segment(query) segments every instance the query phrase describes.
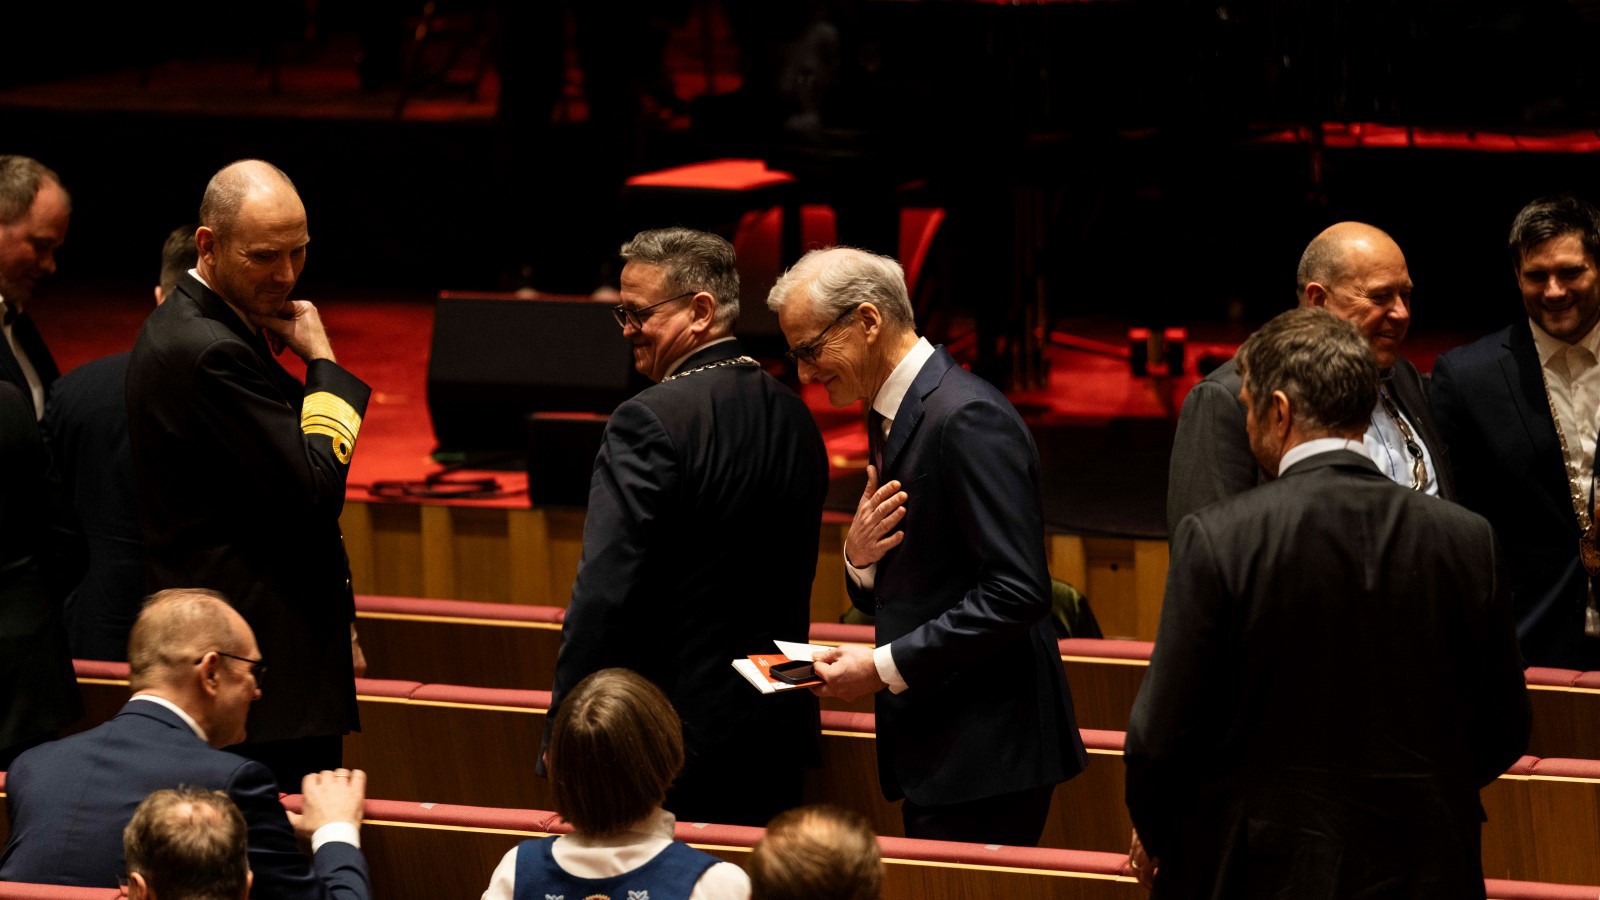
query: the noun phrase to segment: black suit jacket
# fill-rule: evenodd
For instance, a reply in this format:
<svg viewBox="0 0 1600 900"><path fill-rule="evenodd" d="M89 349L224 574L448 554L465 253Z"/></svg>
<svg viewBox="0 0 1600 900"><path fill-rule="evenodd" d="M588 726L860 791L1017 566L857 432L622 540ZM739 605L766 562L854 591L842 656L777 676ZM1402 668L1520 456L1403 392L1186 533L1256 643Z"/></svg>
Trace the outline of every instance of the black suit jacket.
<svg viewBox="0 0 1600 900"><path fill-rule="evenodd" d="M22 351L26 354L47 394L59 375L58 367L31 318L26 314L19 314L13 323L13 335ZM0 337L0 380L11 383L19 387L28 400L29 408L33 409L32 394L22 370L8 342ZM34 409L36 419L41 411Z"/></svg>
<svg viewBox="0 0 1600 900"><path fill-rule="evenodd" d="M74 720L80 712L79 694L60 618L60 592L47 567L51 499L47 485L45 453L33 414L33 406L24 390L0 381L0 471L6 473L0 479L0 765L4 764L15 746L53 737L60 727Z"/></svg>
<svg viewBox="0 0 1600 900"><path fill-rule="evenodd" d="M925 363L902 401L883 449L884 481L899 479L907 496L903 541L878 561L870 592L846 578L854 604L876 618L876 642L892 645L891 654L909 689L899 695L881 690L876 697L878 763L882 789L890 800L906 797L925 807L958 803L1064 782L1087 763L1054 635L1047 618L1051 608L1036 447L1020 415L996 388L960 367L941 347Z"/></svg>
<svg viewBox="0 0 1600 900"><path fill-rule="evenodd" d="M1131 718L1126 744L1127 800L1135 827L1160 866L1154 894L1158 897L1354 897L1366 890L1410 898L1483 897L1478 791L1518 758L1528 739L1530 711L1493 532L1487 521L1459 506L1395 485L1362 454L1336 450L1302 460L1277 480L1187 516L1176 531L1158 639Z"/></svg>
<svg viewBox="0 0 1600 900"><path fill-rule="evenodd" d="M226 792L239 808L248 827L249 865L254 874L253 897L295 900L354 899L370 897L366 863L360 850L344 842L328 842L310 860L303 854L281 804L276 783L266 766L208 746L171 710L149 701L133 700L115 718L93 729L34 749L20 756L7 775L7 803L11 832L0 866L0 880L94 887L117 887L117 876L124 871L121 833L140 803L153 791L185 785Z"/></svg>
<svg viewBox="0 0 1600 900"><path fill-rule="evenodd" d="M1504 550L1523 655L1530 665L1600 670L1600 640L1583 636L1588 577L1578 558L1578 524L1571 502L1565 464L1545 392L1537 350L1529 324L1525 321L1438 357L1430 392L1439 425L1458 471L1462 503L1486 517L1495 526Z"/></svg>
<svg viewBox="0 0 1600 900"><path fill-rule="evenodd" d="M612 666L632 668L662 688L683 720L686 747L691 755L712 756L736 751L796 765L816 759L819 727L817 699L802 690L782 696L761 695L732 668L731 661L752 654L777 652L773 639L805 642L828 468L824 446L811 413L796 395L756 366L740 364L708 369L649 387L619 406L611 416L594 466L585 524L583 553L563 629L551 710L585 675ZM682 363L679 372L742 354L737 341L706 347Z"/></svg>
<svg viewBox="0 0 1600 900"><path fill-rule="evenodd" d="M75 525L87 547L87 568L66 600L65 614L69 643L76 658L125 661L128 636L145 594L145 557L138 515L125 397L126 374L130 353L124 352L85 363L61 378L51 387L41 428L55 468L75 515Z"/></svg>
<svg viewBox="0 0 1600 900"><path fill-rule="evenodd" d="M1243 382L1232 359L1191 388L1180 413L1169 465L1167 512L1169 536L1186 515L1222 498L1239 493L1266 481L1248 445L1245 410L1237 397ZM1393 400L1414 428L1418 439L1426 446L1435 469L1440 498L1457 499L1451 458L1431 415L1421 375L1408 360L1398 358L1387 379Z"/></svg>
<svg viewBox="0 0 1600 900"><path fill-rule="evenodd" d="M251 625L273 675L250 713L249 734L252 742L341 734L358 726L349 633L355 609L338 519L343 506L350 448L315 430L317 422L302 423L302 401L321 393L331 394L363 415L370 392L366 385L332 362L322 359L309 364L305 386L279 367L266 346L218 296L189 275L143 325L129 362L126 397L140 514L153 588L202 587L221 591Z"/></svg>

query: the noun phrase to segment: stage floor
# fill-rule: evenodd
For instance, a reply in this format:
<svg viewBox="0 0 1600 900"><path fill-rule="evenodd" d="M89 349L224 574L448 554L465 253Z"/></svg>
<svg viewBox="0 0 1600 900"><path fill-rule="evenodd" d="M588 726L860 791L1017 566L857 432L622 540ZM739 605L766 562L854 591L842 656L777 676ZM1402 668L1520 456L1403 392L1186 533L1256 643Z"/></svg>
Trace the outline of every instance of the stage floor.
<svg viewBox="0 0 1600 900"><path fill-rule="evenodd" d="M1048 346L1049 387L1011 393L1011 398L1033 428L1044 468L1046 520L1054 530L1134 537L1163 537L1166 466L1176 414L1188 389L1197 381L1196 364L1206 357L1225 359L1247 333L1241 328L1214 326L1196 331L1187 349L1186 374L1173 377L1133 377L1126 360L1113 354L1125 345L1126 324L1109 318L1056 322L1057 330L1105 347L1106 352ZM308 298L318 303L340 363L374 388L353 464L348 495L351 500L372 500L367 488L376 481L418 480L443 468L431 458L435 445L427 403L426 378L435 304L428 298ZM63 372L98 356L129 349L150 307L147 296L125 297L74 287L51 292L48 287L33 305L35 317ZM829 506L844 510L860 490L867 451L860 404L833 409L820 387L804 386L801 392L824 434L835 482ZM1470 335L1418 334L1407 342L1408 355L1426 370L1440 351L1470 339ZM492 472L506 493L498 499L460 502L507 507L526 506L524 472ZM304 370L290 353L280 359L297 376Z"/></svg>

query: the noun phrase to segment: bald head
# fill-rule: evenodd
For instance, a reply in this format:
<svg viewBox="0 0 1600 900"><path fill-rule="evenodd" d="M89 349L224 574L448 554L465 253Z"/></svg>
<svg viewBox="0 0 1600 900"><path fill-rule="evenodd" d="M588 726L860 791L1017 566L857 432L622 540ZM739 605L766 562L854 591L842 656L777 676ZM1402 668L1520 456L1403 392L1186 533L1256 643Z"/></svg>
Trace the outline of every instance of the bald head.
<svg viewBox="0 0 1600 900"><path fill-rule="evenodd" d="M1404 256L1396 242L1384 231L1366 223L1346 221L1330 226L1313 239L1302 255L1296 272L1300 306L1323 308L1357 327L1372 349L1382 370L1393 366L1409 326L1412 283Z"/></svg>
<svg viewBox="0 0 1600 900"><path fill-rule="evenodd" d="M218 593L199 589L170 589L151 595L129 634L130 687L135 692L167 686L182 679L198 657L210 651L219 650L243 655L241 636L250 634L249 625Z"/></svg>
<svg viewBox="0 0 1600 900"><path fill-rule="evenodd" d="M1402 255L1397 243L1384 231L1366 223L1347 221L1334 224L1316 236L1304 251L1297 268L1297 287L1303 306L1307 286L1312 283L1335 284L1348 278L1353 267L1358 266L1363 258L1378 254Z"/></svg>
<svg viewBox="0 0 1600 900"><path fill-rule="evenodd" d="M225 167L214 175L206 187L200 209L200 224L210 229L220 238L224 240L231 236L247 199L255 199L287 204L300 210L302 217L304 212L297 190L287 175L275 166L260 160L241 160Z"/></svg>

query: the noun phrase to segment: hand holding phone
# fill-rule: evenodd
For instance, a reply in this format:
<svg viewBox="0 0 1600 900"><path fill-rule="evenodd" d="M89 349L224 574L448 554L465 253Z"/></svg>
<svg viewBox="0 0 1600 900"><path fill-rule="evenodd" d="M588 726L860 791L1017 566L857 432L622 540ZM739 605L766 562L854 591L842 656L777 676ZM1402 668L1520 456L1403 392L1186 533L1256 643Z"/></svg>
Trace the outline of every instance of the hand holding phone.
<svg viewBox="0 0 1600 900"><path fill-rule="evenodd" d="M785 683L798 685L819 680L815 677L813 662L798 660L792 660L787 662L773 664L769 670L770 675L774 678Z"/></svg>

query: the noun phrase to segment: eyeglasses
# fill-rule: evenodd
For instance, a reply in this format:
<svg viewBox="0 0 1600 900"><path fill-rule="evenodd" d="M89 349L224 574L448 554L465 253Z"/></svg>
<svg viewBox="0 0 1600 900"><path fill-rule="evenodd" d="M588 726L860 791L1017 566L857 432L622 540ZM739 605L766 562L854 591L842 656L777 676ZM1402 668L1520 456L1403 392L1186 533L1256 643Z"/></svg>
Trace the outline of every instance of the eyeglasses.
<svg viewBox="0 0 1600 900"><path fill-rule="evenodd" d="M651 311L663 305L697 294L699 290L692 290L645 307L635 309L619 304L612 308L613 315L619 326L626 328L630 323L637 328L643 328L643 321L651 315Z"/></svg>
<svg viewBox="0 0 1600 900"><path fill-rule="evenodd" d="M241 661L249 664L252 676L259 682L263 681L268 668L263 659L252 659L220 651L214 651L219 656ZM197 659L196 663L202 661Z"/></svg>
<svg viewBox="0 0 1600 900"><path fill-rule="evenodd" d="M842 312L826 327L810 340L792 348L786 352L786 356L793 362L814 365L817 357L817 349L828 333L843 322L847 318L858 310L860 306L856 306L847 309Z"/></svg>

